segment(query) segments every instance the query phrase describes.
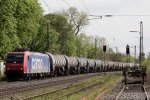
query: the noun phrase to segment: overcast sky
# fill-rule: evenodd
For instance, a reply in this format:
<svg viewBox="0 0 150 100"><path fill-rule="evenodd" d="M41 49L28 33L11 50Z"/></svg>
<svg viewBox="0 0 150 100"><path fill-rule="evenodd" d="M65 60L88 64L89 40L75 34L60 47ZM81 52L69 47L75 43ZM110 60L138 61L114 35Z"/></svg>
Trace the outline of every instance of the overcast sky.
<svg viewBox="0 0 150 100"><path fill-rule="evenodd" d="M139 39L140 35L137 33L132 33L128 31L140 31L140 21L143 21L143 25L144 43L144 51L146 54L150 53L150 16L114 16L112 17L103 17L102 19L92 20L90 21L89 25L85 27L82 31L86 33L88 35L104 37L107 39L109 45L115 50L114 46L115 48L117 45L119 52L125 53L125 48L128 43L131 46L137 46L137 55L139 55ZM49 11L47 5L49 6L50 10L50 12L63 11L61 10L67 9L71 6L77 7L76 8L80 11L84 11L88 13L88 15L150 15L150 0L43 0L39 0L40 3L43 9L45 14L49 13ZM131 49L131 53L133 53L134 49Z"/></svg>

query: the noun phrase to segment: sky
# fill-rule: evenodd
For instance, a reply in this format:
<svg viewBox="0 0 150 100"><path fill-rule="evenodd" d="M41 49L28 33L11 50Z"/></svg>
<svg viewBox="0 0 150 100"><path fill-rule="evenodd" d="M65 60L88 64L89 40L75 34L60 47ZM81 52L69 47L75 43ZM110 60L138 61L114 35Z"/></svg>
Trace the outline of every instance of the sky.
<svg viewBox="0 0 150 100"><path fill-rule="evenodd" d="M111 47L115 50L116 45L117 47L119 52L125 53L126 47L127 43L128 44L132 47L136 45L137 49L137 55L139 55L139 38L140 36L138 32L128 32L131 31L140 31L140 23L142 20L143 24L143 36L144 48L144 52L147 56L150 52L150 4L150 0L38 0L42 7L44 12L42 13L46 14L50 12L51 13L55 12L69 9L71 6L75 7L79 10L77 11L82 11L87 12L88 15L95 15L102 16L102 18L100 19L90 20L88 25L82 29L82 32L86 33L88 35L97 36L106 38L109 45ZM133 55L134 51L133 47L130 50L132 55ZM105 15L115 15L111 17L105 17ZM136 16L129 16L131 15L138 15ZM149 16L144 16L147 15ZM91 18L93 17L88 17Z"/></svg>

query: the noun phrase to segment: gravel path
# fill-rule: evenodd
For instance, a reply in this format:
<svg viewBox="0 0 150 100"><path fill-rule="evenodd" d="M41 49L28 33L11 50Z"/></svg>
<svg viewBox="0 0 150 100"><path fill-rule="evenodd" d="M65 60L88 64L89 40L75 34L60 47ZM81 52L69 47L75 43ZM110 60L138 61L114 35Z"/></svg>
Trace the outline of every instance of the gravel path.
<svg viewBox="0 0 150 100"><path fill-rule="evenodd" d="M148 97L150 98L150 77L147 77L145 85L145 88L147 92ZM149 76L150 76L150 75L149 74Z"/></svg>
<svg viewBox="0 0 150 100"><path fill-rule="evenodd" d="M123 88L124 84L122 83L118 83L114 88L103 96L100 100L141 100L145 100L146 96L146 95L143 88L142 89L142 85L137 84L135 85L136 84L132 85L134 84L130 85L132 84L126 86L120 95L121 96L119 96L118 95ZM117 99L116 99L117 95L118 97Z"/></svg>
<svg viewBox="0 0 150 100"><path fill-rule="evenodd" d="M115 100L116 97L123 87L125 85L123 83L119 83L114 87L113 88L113 89L104 95L100 100Z"/></svg>
<svg viewBox="0 0 150 100"><path fill-rule="evenodd" d="M121 94L118 100L145 100L146 96L146 95L142 87L142 85L127 85L124 90Z"/></svg>

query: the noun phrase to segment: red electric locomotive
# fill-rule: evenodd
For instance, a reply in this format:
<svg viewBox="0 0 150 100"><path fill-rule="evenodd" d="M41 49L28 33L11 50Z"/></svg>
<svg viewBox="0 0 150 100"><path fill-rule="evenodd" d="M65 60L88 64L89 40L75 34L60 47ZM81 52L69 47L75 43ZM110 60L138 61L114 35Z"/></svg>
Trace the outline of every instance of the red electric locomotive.
<svg viewBox="0 0 150 100"><path fill-rule="evenodd" d="M30 52L27 51L23 52L11 52L7 54L6 67L6 77L9 79L17 78L22 79L28 79L32 77L40 77L47 76L50 72L50 65L49 56L46 54L34 52Z"/></svg>

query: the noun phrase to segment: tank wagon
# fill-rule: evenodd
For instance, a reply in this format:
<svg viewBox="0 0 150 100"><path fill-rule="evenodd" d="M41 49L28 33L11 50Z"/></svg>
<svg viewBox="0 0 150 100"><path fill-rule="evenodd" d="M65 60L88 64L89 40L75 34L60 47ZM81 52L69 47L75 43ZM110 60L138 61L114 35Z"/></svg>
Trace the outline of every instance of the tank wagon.
<svg viewBox="0 0 150 100"><path fill-rule="evenodd" d="M125 67L129 67L134 64L131 64L118 62L106 61L105 62L97 59L96 60L92 59L83 58L73 57L69 57L65 55L55 55L48 52L43 53L24 51L26 52L10 52L7 54L6 67L6 77L9 79L17 78L22 79L29 80L32 78L43 78L53 76L63 75L76 74L81 74L98 72L115 71L120 71L128 68Z"/></svg>
<svg viewBox="0 0 150 100"><path fill-rule="evenodd" d="M96 63L94 59L87 59L88 63L88 70L87 68L88 72L93 73L95 72Z"/></svg>
<svg viewBox="0 0 150 100"><path fill-rule="evenodd" d="M85 58L78 58L79 64L78 68L79 66L79 73L87 73L88 71L88 60Z"/></svg>
<svg viewBox="0 0 150 100"><path fill-rule="evenodd" d="M100 60L95 60L96 65L95 68L96 73L97 72L101 72L103 67L103 62Z"/></svg>
<svg viewBox="0 0 150 100"><path fill-rule="evenodd" d="M63 75L64 75L67 74L65 75L69 74L69 68L70 70L69 64L69 60L67 56L63 55L54 55L47 52L44 54L47 54L49 57L49 62L51 63L50 66L51 71L50 72L52 76Z"/></svg>
<svg viewBox="0 0 150 100"><path fill-rule="evenodd" d="M114 69L114 64L111 60L109 63L108 61L109 66L108 70L109 68L109 71L113 71Z"/></svg>
<svg viewBox="0 0 150 100"><path fill-rule="evenodd" d="M70 57L68 58L69 60L69 73L72 74L76 74L80 73L79 70L79 59L75 57Z"/></svg>

